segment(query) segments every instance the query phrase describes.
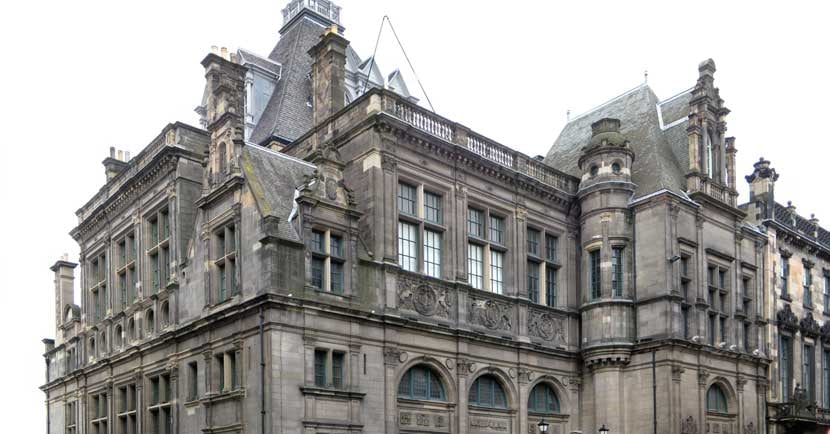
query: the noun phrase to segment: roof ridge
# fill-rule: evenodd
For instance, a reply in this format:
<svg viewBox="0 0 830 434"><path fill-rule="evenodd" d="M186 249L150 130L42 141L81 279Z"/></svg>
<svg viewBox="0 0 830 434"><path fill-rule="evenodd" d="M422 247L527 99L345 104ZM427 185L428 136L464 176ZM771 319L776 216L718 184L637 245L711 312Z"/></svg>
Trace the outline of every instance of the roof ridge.
<svg viewBox="0 0 830 434"><path fill-rule="evenodd" d="M590 114L610 104L615 101L632 93L643 88L648 88L647 83L643 83L639 85L600 104L570 119L566 124L566 125Z"/></svg>

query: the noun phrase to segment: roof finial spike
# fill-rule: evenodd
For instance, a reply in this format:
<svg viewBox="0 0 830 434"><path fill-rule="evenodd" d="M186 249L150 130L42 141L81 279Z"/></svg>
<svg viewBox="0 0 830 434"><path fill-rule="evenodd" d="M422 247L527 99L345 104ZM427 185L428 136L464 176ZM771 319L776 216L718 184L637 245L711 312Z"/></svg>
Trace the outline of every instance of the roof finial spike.
<svg viewBox="0 0 830 434"><path fill-rule="evenodd" d="M647 68L644 72L644 84L648 84L648 71Z"/></svg>
<svg viewBox="0 0 830 434"><path fill-rule="evenodd" d="M570 121L570 117L571 111L569 108L566 112L566 120L569 122Z"/></svg>

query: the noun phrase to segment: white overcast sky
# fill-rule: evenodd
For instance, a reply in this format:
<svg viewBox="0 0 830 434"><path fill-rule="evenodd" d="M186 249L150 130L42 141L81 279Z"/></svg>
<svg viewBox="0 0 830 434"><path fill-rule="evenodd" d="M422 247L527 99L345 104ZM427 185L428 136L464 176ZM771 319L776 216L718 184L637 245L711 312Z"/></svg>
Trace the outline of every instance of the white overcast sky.
<svg viewBox="0 0 830 434"><path fill-rule="evenodd" d="M744 176L760 155L770 159L781 176L776 188L778 201L792 200L802 215L815 214L830 227L830 206L825 197L828 161L827 104L830 100L828 2L757 2L444 1L341 0L344 34L363 58L371 54L382 15L389 15L437 112L529 155L545 154L565 122L567 109L576 115L640 84L647 68L651 87L663 99L694 85L699 61L711 57L717 62L716 84L731 111L727 132L737 137L738 174L745 202ZM77 222L74 213L104 184L102 163L111 145L137 154L169 122L179 120L198 125L193 109L200 101L204 82L200 61L214 44L268 54L277 40L286 0L186 1L34 1L4 2L0 9L0 127L0 190L1 208L0 288L5 296L0 321L4 354L0 362L5 391L0 394L3 432L44 432L45 426L44 394L37 389L44 379L41 338L54 336L52 275L48 268L64 251L77 261L78 248L68 234ZM418 87L387 29L380 45L378 63L385 74L400 66L413 90Z"/></svg>

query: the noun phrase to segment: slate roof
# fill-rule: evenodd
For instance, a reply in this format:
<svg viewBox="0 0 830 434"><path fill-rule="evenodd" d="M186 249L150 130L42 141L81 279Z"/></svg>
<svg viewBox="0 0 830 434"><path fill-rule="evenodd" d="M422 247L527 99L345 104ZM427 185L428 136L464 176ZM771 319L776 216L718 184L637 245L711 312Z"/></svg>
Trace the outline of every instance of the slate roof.
<svg viewBox="0 0 830 434"><path fill-rule="evenodd" d="M268 56L269 59L282 65L282 78L277 82L273 93L250 137L251 142L259 143L272 136L276 136L292 142L311 128L313 114L312 109L308 104L311 96L311 83L308 76L311 70L312 60L308 52L318 41L324 29L322 25L309 19L302 19L287 27L274 48Z"/></svg>
<svg viewBox="0 0 830 434"><path fill-rule="evenodd" d="M242 149L241 167L244 173L245 178L262 216L274 216L279 217L278 236L285 239L296 241L301 241L300 237L289 220L294 204L294 197L296 190L315 172L315 166L301 160L252 144L248 144Z"/></svg>
<svg viewBox="0 0 830 434"><path fill-rule="evenodd" d="M773 220L782 225L798 231L809 238L822 244L827 248L830 248L830 232L819 226L817 236L814 236L814 225L806 218L796 213L795 218L795 225L793 225L793 220L787 206L775 202L773 212Z"/></svg>
<svg viewBox="0 0 830 434"><path fill-rule="evenodd" d="M688 163L686 127L690 95L687 91L661 102L649 86L643 84L569 121L563 129L545 158L545 163L574 176L582 177L577 163L582 149L591 137L591 124L605 117L618 118L621 122L621 132L629 141L635 157L632 169L632 181L638 186L635 196L640 197L662 189L680 192L685 190L685 173Z"/></svg>
<svg viewBox="0 0 830 434"><path fill-rule="evenodd" d="M273 60L262 57L252 52L240 48L238 51L244 62L247 63L253 64L279 77L281 73L281 65Z"/></svg>

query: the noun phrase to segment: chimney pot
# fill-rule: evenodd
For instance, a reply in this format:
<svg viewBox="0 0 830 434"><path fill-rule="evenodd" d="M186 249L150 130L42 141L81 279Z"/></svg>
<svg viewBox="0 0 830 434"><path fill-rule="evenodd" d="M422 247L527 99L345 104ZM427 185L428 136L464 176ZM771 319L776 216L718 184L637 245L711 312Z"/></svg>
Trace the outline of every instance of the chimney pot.
<svg viewBox="0 0 830 434"><path fill-rule="evenodd" d="M124 160L123 150L118 150L118 155L117 159L121 161L125 161Z"/></svg>
<svg viewBox="0 0 830 434"><path fill-rule="evenodd" d="M227 60L229 59L228 55L228 51L226 47L221 47L221 57Z"/></svg>
<svg viewBox="0 0 830 434"><path fill-rule="evenodd" d="M110 154L110 158L115 158L115 147L110 147L109 150Z"/></svg>
<svg viewBox="0 0 830 434"><path fill-rule="evenodd" d="M212 47L211 45L211 52L214 54L219 54L219 50L217 46L213 45Z"/></svg>
<svg viewBox="0 0 830 434"><path fill-rule="evenodd" d="M125 161L129 161L130 159L130 153L129 151L126 151L124 152L125 158L124 162Z"/></svg>

